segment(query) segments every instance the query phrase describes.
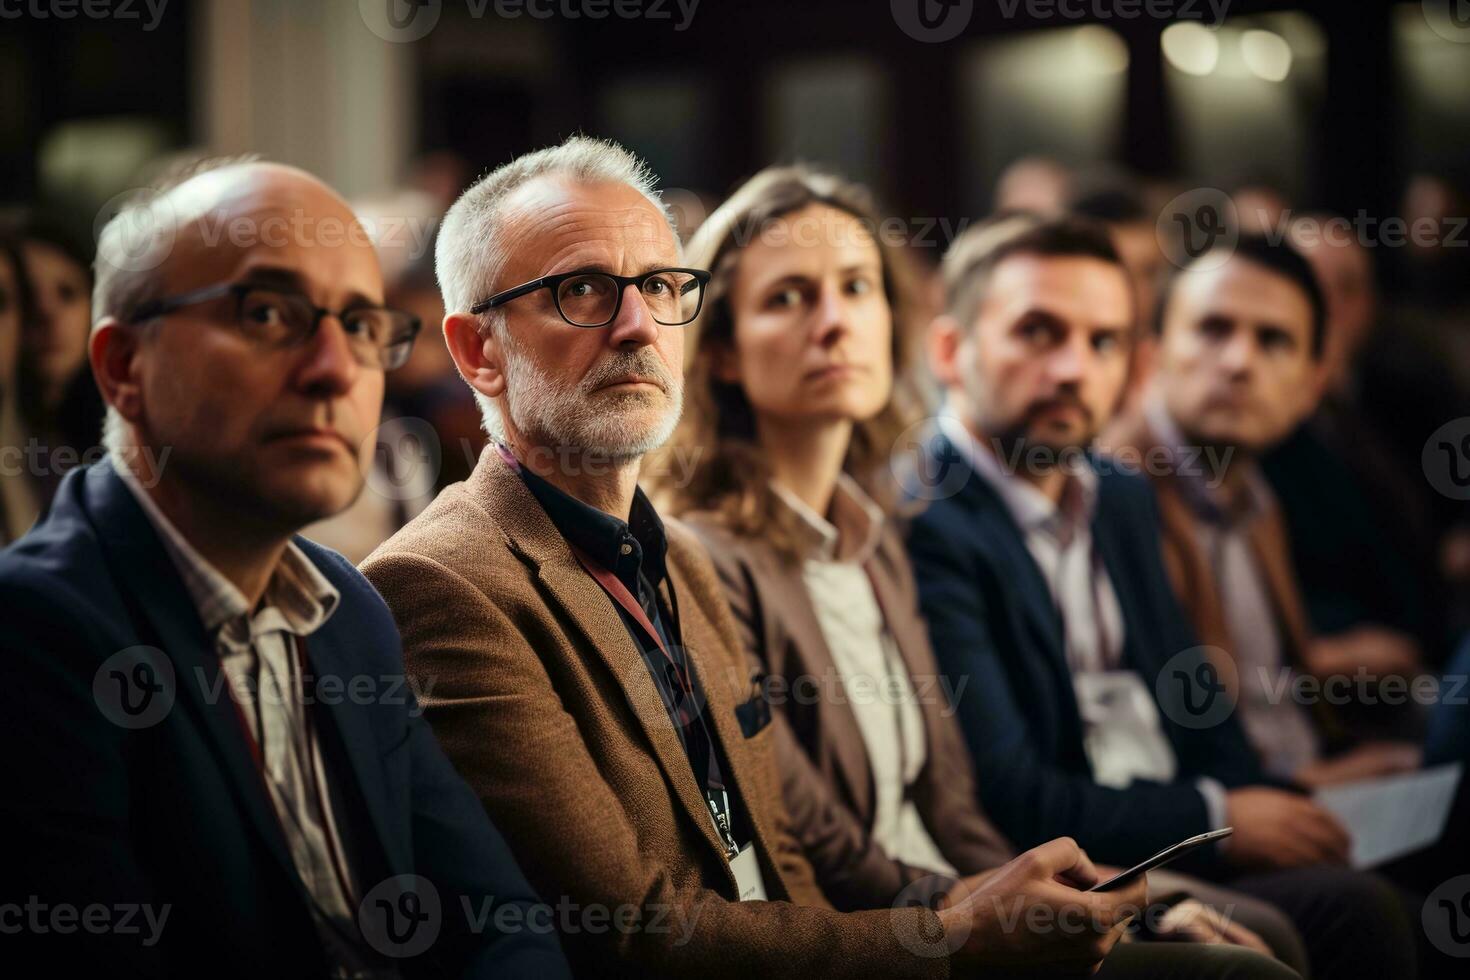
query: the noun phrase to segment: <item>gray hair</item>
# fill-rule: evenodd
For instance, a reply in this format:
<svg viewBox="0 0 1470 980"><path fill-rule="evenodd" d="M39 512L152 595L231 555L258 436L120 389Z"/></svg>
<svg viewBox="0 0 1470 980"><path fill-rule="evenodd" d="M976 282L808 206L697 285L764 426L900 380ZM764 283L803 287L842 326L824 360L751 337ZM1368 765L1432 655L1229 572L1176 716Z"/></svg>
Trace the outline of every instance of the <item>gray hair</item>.
<svg viewBox="0 0 1470 980"><path fill-rule="evenodd" d="M171 193L186 181L205 173L260 160L257 154L191 159L162 173L156 181L124 198L117 212L103 226L98 234L92 299L93 331L108 317L126 321L143 305L161 296L162 270L181 227L198 215L179 213ZM127 422L108 404L103 422L101 444L114 455L123 451L127 438Z"/></svg>
<svg viewBox="0 0 1470 980"><path fill-rule="evenodd" d="M561 176L580 184L623 183L638 191L663 215L678 240L677 226L655 189L656 178L645 162L616 142L576 135L561 143L518 157L481 178L464 192L444 216L436 239L434 264L446 312L466 312L497 280L509 256L502 238L504 226L513 213L505 207L507 199L517 190L535 179ZM503 442L508 436L494 400L475 390L484 429L492 438ZM491 329L503 343L507 341L504 314L497 310L484 313L482 334Z"/></svg>

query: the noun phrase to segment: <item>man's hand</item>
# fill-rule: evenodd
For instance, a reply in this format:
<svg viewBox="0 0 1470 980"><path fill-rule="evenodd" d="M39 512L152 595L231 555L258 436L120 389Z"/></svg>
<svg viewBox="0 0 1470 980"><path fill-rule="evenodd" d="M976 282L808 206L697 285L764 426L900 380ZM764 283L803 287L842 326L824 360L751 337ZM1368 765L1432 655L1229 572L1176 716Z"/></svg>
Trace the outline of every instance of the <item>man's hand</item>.
<svg viewBox="0 0 1470 980"><path fill-rule="evenodd" d="M1351 844L1349 834L1333 816L1306 797L1274 788L1252 787L1232 791L1227 794L1228 823L1234 828L1234 835L1226 840L1222 853L1229 861L1241 867L1283 869L1323 864L1346 864Z"/></svg>
<svg viewBox="0 0 1470 980"><path fill-rule="evenodd" d="M1060 838L1027 851L1000 868L964 881L939 916L948 934L959 944L955 957L967 967L1002 967L1025 965L1032 969L1048 967L1063 971L1087 972L1097 966L1124 934L1130 921L1147 903L1147 876L1115 891L1092 893L1082 891L1101 880L1096 868L1072 838Z"/></svg>
<svg viewBox="0 0 1470 980"><path fill-rule="evenodd" d="M1273 957L1274 953L1261 937L1249 929L1232 921L1212 907L1192 898L1187 898L1174 905L1162 917L1154 931L1159 938L1174 941L1214 944L1228 944L1242 946Z"/></svg>

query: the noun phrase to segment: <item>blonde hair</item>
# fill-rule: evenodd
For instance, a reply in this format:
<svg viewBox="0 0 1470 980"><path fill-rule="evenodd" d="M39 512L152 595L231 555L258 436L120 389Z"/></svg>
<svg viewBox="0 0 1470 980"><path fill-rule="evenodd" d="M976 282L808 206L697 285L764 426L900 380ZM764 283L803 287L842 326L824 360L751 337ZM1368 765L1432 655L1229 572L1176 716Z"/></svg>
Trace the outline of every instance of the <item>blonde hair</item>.
<svg viewBox="0 0 1470 980"><path fill-rule="evenodd" d="M748 181L716 209L693 236L686 250L687 264L712 271L701 314L686 330L685 412L672 440L650 467L649 489L671 512L712 511L736 534L764 537L788 561L797 558L799 537L794 517L779 504L770 487L771 472L758 443L753 410L741 385L720 381L714 371L716 353L733 349L735 324L729 296L743 250L766 226L815 204L853 215L869 230L881 257L883 290L893 315L892 346L895 386L888 402L875 417L856 423L842 468L890 514L898 501L887 469L891 452L903 431L921 416L924 402L913 372L915 357L912 323L917 307L912 262L900 248L877 235L881 216L865 187L840 177L798 165L766 168ZM693 468L677 481L669 458L693 460Z"/></svg>

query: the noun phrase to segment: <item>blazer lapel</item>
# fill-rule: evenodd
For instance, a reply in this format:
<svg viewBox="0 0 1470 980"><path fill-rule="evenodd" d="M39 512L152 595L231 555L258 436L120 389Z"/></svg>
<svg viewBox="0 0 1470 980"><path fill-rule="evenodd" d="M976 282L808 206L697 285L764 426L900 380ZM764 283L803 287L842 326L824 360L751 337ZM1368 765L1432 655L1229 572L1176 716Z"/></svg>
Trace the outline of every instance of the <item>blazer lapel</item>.
<svg viewBox="0 0 1470 980"><path fill-rule="evenodd" d="M175 670L176 709L187 711L207 737L222 770L230 775L239 803L259 832L267 850L301 891L300 881L267 790L220 661L179 574L146 514L107 460L86 473L87 506L105 556L141 640L162 650Z"/></svg>
<svg viewBox="0 0 1470 980"><path fill-rule="evenodd" d="M972 471L962 490L975 517L975 530L983 539L985 551L999 556L1013 583L1024 617L1055 665L1068 677L1061 620L1050 590L1024 540L1021 531L1000 497L979 474ZM952 447L949 451L958 455Z"/></svg>
<svg viewBox="0 0 1470 980"><path fill-rule="evenodd" d="M519 476L499 456L491 446L483 453L470 482L471 490L503 532L513 551L533 568L546 594L576 626L623 692L674 795L711 848L723 858L725 850L719 840L702 793L661 696L614 603L577 561L569 546Z"/></svg>
<svg viewBox="0 0 1470 980"><path fill-rule="evenodd" d="M407 849L407 836L395 832L389 821L390 800L378 751L378 742L373 732L368 711L350 698L327 698L318 702L322 710L316 716L319 721L326 721L334 726L371 820L371 824L383 853L387 855L390 869L395 873L405 872L413 868L412 853ZM330 621L306 639L307 657L311 673L316 677L331 676L348 683L356 670L352 653Z"/></svg>
<svg viewBox="0 0 1470 980"><path fill-rule="evenodd" d="M801 651L800 666L803 671L818 677L841 679L810 600L810 595L797 566L784 564L772 558L768 563L778 588L775 593L781 597L789 613L788 627L791 633L791 641ZM860 728L849 704L838 703L824 706L821 711L822 737L833 752L856 811L866 823L871 823L875 810L873 778Z"/></svg>

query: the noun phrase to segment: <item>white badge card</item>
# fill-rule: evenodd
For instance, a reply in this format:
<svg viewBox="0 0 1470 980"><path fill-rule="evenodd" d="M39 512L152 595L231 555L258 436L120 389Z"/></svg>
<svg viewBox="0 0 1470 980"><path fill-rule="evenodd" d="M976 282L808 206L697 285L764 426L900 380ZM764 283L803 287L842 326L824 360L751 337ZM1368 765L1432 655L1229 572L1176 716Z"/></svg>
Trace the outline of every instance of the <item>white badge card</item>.
<svg viewBox="0 0 1470 980"><path fill-rule="evenodd" d="M740 901L766 901L767 896L755 851L754 842L746 845L731 862L731 868L736 880Z"/></svg>

